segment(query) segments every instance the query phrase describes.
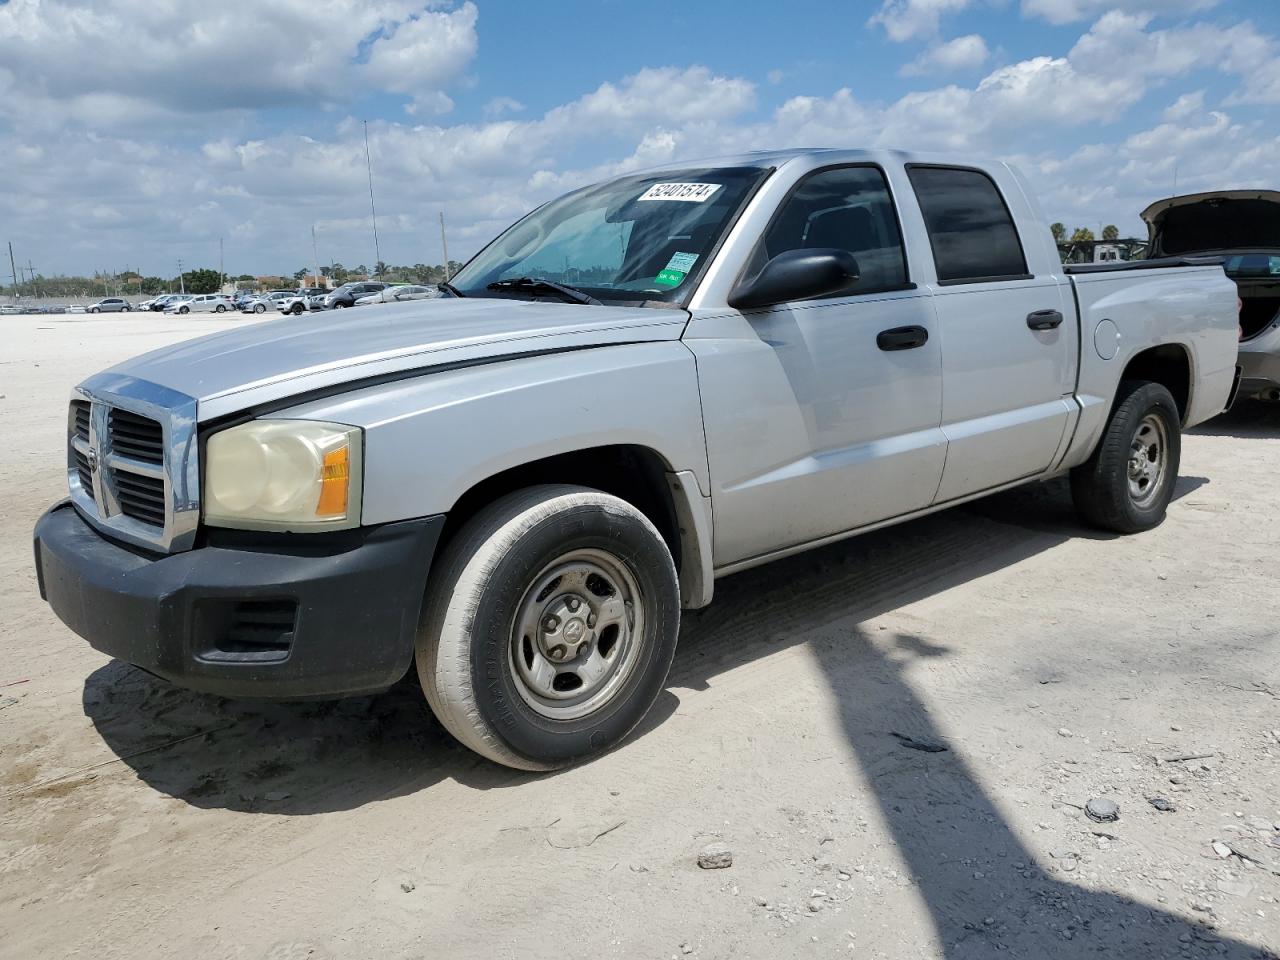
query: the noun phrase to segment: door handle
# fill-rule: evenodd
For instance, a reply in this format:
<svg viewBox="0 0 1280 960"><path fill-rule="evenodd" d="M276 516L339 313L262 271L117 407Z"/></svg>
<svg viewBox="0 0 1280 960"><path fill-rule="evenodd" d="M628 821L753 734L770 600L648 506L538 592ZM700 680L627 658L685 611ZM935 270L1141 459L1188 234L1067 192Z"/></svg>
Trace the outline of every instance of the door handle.
<svg viewBox="0 0 1280 960"><path fill-rule="evenodd" d="M921 326L906 326L882 331L877 336L876 340L878 348L885 351L896 351L916 348L922 346L928 341L929 335L928 330Z"/></svg>
<svg viewBox="0 0 1280 960"><path fill-rule="evenodd" d="M1045 331L1057 328L1064 322L1064 315L1057 309L1046 309L1033 312L1027 315L1026 322L1029 328L1036 331Z"/></svg>

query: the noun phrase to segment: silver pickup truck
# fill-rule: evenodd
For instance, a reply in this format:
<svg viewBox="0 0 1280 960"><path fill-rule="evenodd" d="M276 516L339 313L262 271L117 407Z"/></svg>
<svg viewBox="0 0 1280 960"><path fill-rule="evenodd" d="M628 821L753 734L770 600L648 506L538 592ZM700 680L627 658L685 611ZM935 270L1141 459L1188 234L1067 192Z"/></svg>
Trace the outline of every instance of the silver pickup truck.
<svg viewBox="0 0 1280 960"><path fill-rule="evenodd" d="M91 377L73 391L67 418L69 499L50 508L34 530L40 591L61 619L97 649L185 687L231 697L314 698L380 692L415 668L433 712L461 742L500 764L548 770L610 748L636 725L661 691L675 651L681 610L710 604L717 577L1009 487L1066 473L1085 522L1129 534L1161 522L1179 469L1180 431L1226 408L1236 375L1237 291L1220 266L1162 260L1064 269L1026 181L1007 165L880 151L812 150L755 154L657 169L583 188L531 212L482 250L434 300L386 305L368 317L340 311L263 323L161 349Z"/></svg>

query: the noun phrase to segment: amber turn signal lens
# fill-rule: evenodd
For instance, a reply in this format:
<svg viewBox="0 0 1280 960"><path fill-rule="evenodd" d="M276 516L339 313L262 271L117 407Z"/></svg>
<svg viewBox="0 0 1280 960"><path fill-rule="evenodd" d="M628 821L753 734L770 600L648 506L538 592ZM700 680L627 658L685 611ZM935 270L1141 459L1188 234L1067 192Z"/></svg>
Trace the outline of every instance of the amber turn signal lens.
<svg viewBox="0 0 1280 960"><path fill-rule="evenodd" d="M316 516L322 518L332 518L345 516L348 505L348 495L350 476L350 445L344 445L325 454L321 474L321 489L316 508Z"/></svg>

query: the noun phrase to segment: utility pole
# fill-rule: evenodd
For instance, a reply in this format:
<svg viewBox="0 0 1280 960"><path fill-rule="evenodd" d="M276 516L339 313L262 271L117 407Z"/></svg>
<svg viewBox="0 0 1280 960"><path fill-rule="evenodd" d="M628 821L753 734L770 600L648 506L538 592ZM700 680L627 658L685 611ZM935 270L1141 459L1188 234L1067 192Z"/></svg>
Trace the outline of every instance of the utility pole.
<svg viewBox="0 0 1280 960"><path fill-rule="evenodd" d="M10 262L11 260L11 278L13 282L13 295L16 300L18 294L18 276L13 254L12 241L8 242Z"/></svg>
<svg viewBox="0 0 1280 960"><path fill-rule="evenodd" d="M185 285L182 267L182 260L179 258L177 262L180 285L180 293L185 294Z"/></svg>
<svg viewBox="0 0 1280 960"><path fill-rule="evenodd" d="M223 252L223 238L219 237L219 256L220 272L219 294L222 294L222 289L225 285L224 253Z"/></svg>
<svg viewBox="0 0 1280 960"><path fill-rule="evenodd" d="M35 283L35 275L33 266L29 258L27 268L34 296L38 297L39 293Z"/></svg>
<svg viewBox="0 0 1280 960"><path fill-rule="evenodd" d="M371 161L366 120L363 121L369 191L371 207L371 213L373 236L375 247L375 262L374 269L376 277L380 275L379 266L381 262L378 240L376 220L376 209L374 201L374 196L371 167Z"/></svg>
<svg viewBox="0 0 1280 960"><path fill-rule="evenodd" d="M313 280L316 287L322 286L318 269L318 250L316 240L316 233L314 223L311 227L311 235L313 246Z"/></svg>
<svg viewBox="0 0 1280 960"><path fill-rule="evenodd" d="M442 210L439 215L441 231L442 248L444 260L444 271L445 283L451 279L450 272L450 265L447 247L447 242L445 228L445 222Z"/></svg>

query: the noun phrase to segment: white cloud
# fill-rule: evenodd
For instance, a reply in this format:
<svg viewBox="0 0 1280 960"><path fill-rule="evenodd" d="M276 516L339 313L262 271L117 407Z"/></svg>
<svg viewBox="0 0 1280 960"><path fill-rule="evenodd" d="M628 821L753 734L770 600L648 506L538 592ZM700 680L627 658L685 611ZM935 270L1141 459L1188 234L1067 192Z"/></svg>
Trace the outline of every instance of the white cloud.
<svg viewBox="0 0 1280 960"><path fill-rule="evenodd" d="M935 36L939 32L940 21L943 16L963 10L970 6L972 0L882 0L881 7L869 20L869 24L878 24L883 27L890 39L898 42Z"/></svg>
<svg viewBox="0 0 1280 960"><path fill-rule="evenodd" d="M1204 90L1198 90L1191 93L1181 95L1176 101L1164 110L1162 116L1165 121L1172 123L1177 123L1185 120L1202 112L1204 108L1205 94Z"/></svg>
<svg viewBox="0 0 1280 960"><path fill-rule="evenodd" d="M1021 8L1024 15L1044 19L1052 24L1059 25L1086 20L1109 11L1178 15L1206 10L1218 5L1223 0L1022 0Z"/></svg>
<svg viewBox="0 0 1280 960"><path fill-rule="evenodd" d="M114 0L109 4L88 4L71 0L11 0L0 7L0 117L56 128L69 121L97 127L211 115L288 105L325 106L380 87L408 95L417 103L441 106L442 87L465 68L476 51L476 7L471 3L439 11L424 0L224 0L193 10L190 5L139 0Z"/></svg>
<svg viewBox="0 0 1280 960"><path fill-rule="evenodd" d="M484 108L485 117L493 118L500 117L510 113L518 113L524 111L525 105L520 101L508 96L498 96L487 102Z"/></svg>
<svg viewBox="0 0 1280 960"><path fill-rule="evenodd" d="M988 60L989 52L985 41L980 35L971 34L933 45L918 57L903 67L899 73L904 76L912 76L972 69L982 66Z"/></svg>

